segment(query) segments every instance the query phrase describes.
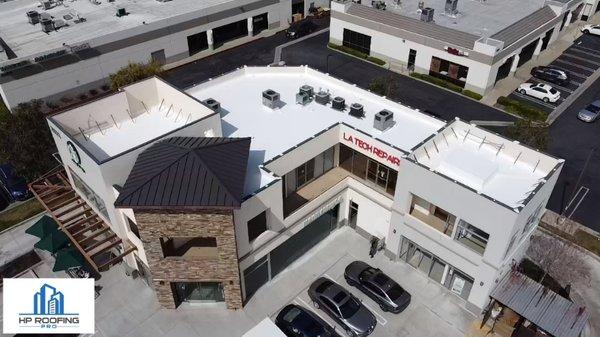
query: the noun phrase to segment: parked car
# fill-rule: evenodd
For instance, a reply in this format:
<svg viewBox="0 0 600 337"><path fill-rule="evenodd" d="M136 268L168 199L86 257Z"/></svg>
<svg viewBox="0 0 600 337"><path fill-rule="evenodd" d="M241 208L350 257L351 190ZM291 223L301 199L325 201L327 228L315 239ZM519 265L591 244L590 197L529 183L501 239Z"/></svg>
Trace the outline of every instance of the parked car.
<svg viewBox="0 0 600 337"><path fill-rule="evenodd" d="M4 190L0 189L0 211L2 211L6 209L10 204L10 199L8 195Z"/></svg>
<svg viewBox="0 0 600 337"><path fill-rule="evenodd" d="M323 310L338 323L344 327L348 336L354 337L356 336L360 337L367 336L374 331L377 322L375 316L352 294L340 285L325 277L321 277L312 283L308 290L308 294L312 301L315 308Z"/></svg>
<svg viewBox="0 0 600 337"><path fill-rule="evenodd" d="M286 336L291 337L339 337L332 327L312 312L294 304L289 304L280 311L275 320L275 324L281 329Z"/></svg>
<svg viewBox="0 0 600 337"><path fill-rule="evenodd" d="M583 33L588 34L600 36L600 25L595 25L589 24L582 27L581 30Z"/></svg>
<svg viewBox="0 0 600 337"><path fill-rule="evenodd" d="M596 100L590 104L585 108L578 113L578 118L583 121L589 123L593 122L597 119L600 114L600 100Z"/></svg>
<svg viewBox="0 0 600 337"><path fill-rule="evenodd" d="M566 71L558 68L545 66L538 66L531 69L531 75L539 79L543 80L559 85L563 86L569 83L569 77Z"/></svg>
<svg viewBox="0 0 600 337"><path fill-rule="evenodd" d="M25 179L17 175L15 168L10 164L2 164L0 167L0 183L6 190L9 194L12 200L17 200L21 201L30 198L32 194L27 185Z"/></svg>
<svg viewBox="0 0 600 337"><path fill-rule="evenodd" d="M296 39L309 34L313 32L317 29L317 25L309 19L303 19L303 20L292 23L286 31L286 36L291 39Z"/></svg>
<svg viewBox="0 0 600 337"><path fill-rule="evenodd" d="M357 288L378 303L383 311L389 311L393 313L400 313L408 306L411 300L411 295L398 284L379 269L373 267L362 261L354 261L345 268L344 276L349 285Z"/></svg>
<svg viewBox="0 0 600 337"><path fill-rule="evenodd" d="M560 92L549 85L541 83L536 84L530 83L522 83L517 90L517 91L524 95L527 95L541 100L545 102L551 102L553 103L559 100L560 96Z"/></svg>

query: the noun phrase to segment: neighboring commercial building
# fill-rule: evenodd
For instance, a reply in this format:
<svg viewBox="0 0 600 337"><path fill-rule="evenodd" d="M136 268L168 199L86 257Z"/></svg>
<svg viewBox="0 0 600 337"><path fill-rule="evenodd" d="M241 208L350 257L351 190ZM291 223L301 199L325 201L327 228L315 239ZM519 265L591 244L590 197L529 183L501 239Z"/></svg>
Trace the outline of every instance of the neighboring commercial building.
<svg viewBox="0 0 600 337"><path fill-rule="evenodd" d="M9 108L32 99L42 99L55 103L64 98L71 100L81 94L90 95L89 90L100 91L109 75L130 62L148 62L151 58L167 65L199 58L225 48L265 36L287 27L292 18L292 13L308 13L310 6L329 6L329 0L304 1L290 0L176 0L140 0L136 1L116 0L99 1L91 0L68 1L56 0L15 0L5 2L0 0L0 96Z"/></svg>
<svg viewBox="0 0 600 337"><path fill-rule="evenodd" d="M588 18L599 10L598 0L490 0L482 1L460 0L420 0L387 1L384 9L371 5L371 1L340 1L332 2L332 13L329 42L350 47L388 62L391 69L398 71L411 71L436 76L483 95L493 87L495 83L515 72L517 68L538 55L556 40L564 29L580 18ZM382 3L374 0L374 5Z"/></svg>
<svg viewBox="0 0 600 337"><path fill-rule="evenodd" d="M521 258L537 225L564 162L456 119L447 123L306 67L242 68L181 92L155 78L134 84L113 95L48 118L67 176L77 195L85 200L83 207L93 209L130 248L116 249L111 260L100 264L91 248L104 244L103 233L74 237L100 271L124 258L126 263L146 277L164 307L173 308L183 302L225 302L229 308L239 308L257 291L340 226L350 226L366 238L383 240L388 258L407 262L476 308L484 308L497 281ZM33 191L60 221L68 212L47 203L59 198L46 191L59 191L44 178L33 185L48 187ZM65 225L69 231L86 232L75 225Z"/></svg>

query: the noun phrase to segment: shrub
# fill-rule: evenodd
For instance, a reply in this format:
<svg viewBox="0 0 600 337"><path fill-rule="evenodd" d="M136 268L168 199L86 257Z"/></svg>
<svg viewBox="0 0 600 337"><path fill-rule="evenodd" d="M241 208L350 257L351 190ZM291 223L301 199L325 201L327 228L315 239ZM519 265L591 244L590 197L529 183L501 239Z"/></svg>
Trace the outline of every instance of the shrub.
<svg viewBox="0 0 600 337"><path fill-rule="evenodd" d="M91 89L90 91L89 89L89 94L92 96L94 96L98 94L98 91L95 89Z"/></svg>
<svg viewBox="0 0 600 337"><path fill-rule="evenodd" d="M4 120L9 117L11 113L4 103L1 97L0 99L0 121Z"/></svg>
<svg viewBox="0 0 600 337"><path fill-rule="evenodd" d="M461 93L463 90L463 88L457 85L443 79L438 78L430 75L424 74L414 73L414 72L410 74L412 77L420 79L431 83L450 90L456 92Z"/></svg>
<svg viewBox="0 0 600 337"><path fill-rule="evenodd" d="M78 96L79 100L83 100L82 101L87 99L88 98L86 94L82 94Z"/></svg>
<svg viewBox="0 0 600 337"><path fill-rule="evenodd" d="M368 61L376 64L381 66L387 63L385 61L375 57L369 56L369 55L354 49L341 45L339 45L329 42L328 45L330 48L349 54L358 58L364 59Z"/></svg>
<svg viewBox="0 0 600 337"><path fill-rule="evenodd" d="M139 63L130 63L119 70L115 73L109 76L110 86L112 90L117 90L122 87L136 82L162 73L162 66L157 62L153 60L145 64Z"/></svg>
<svg viewBox="0 0 600 337"><path fill-rule="evenodd" d="M497 103L503 106L507 111L529 119L536 121L542 121L547 118L547 114L542 110L525 103L506 97L502 96L497 99Z"/></svg>
<svg viewBox="0 0 600 337"><path fill-rule="evenodd" d="M480 100L484 97L482 95L472 91L468 90L464 90L463 89L462 94L468 97L472 98L476 100Z"/></svg>

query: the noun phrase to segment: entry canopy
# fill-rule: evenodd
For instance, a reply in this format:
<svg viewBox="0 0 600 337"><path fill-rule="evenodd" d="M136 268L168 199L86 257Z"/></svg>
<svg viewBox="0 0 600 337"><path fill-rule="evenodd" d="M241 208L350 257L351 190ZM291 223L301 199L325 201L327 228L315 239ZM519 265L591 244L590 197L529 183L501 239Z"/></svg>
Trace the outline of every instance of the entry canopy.
<svg viewBox="0 0 600 337"><path fill-rule="evenodd" d="M70 269L68 268L83 266L85 262L83 257L76 248L72 247L68 247L61 250L56 254L56 258L53 270L55 272Z"/></svg>
<svg viewBox="0 0 600 337"><path fill-rule="evenodd" d="M68 244L69 240L67 236L60 230L56 229L55 231L51 233L44 237L34 245L34 247L48 251L52 253L55 253Z"/></svg>
<svg viewBox="0 0 600 337"><path fill-rule="evenodd" d="M41 238L43 238L54 232L58 229L58 224L50 216L45 215L37 221L25 231L28 234Z"/></svg>

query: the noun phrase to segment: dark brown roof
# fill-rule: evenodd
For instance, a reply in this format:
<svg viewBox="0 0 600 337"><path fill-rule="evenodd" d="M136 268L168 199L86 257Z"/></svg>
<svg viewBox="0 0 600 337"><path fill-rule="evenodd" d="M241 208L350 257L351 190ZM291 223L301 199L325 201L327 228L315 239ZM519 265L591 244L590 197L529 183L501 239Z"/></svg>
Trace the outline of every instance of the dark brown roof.
<svg viewBox="0 0 600 337"><path fill-rule="evenodd" d="M141 209L223 208L239 208L242 202L250 144L250 138L212 138L174 137L158 142L140 154L115 204L115 207Z"/></svg>

